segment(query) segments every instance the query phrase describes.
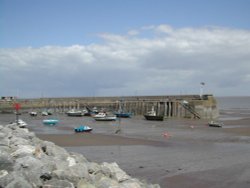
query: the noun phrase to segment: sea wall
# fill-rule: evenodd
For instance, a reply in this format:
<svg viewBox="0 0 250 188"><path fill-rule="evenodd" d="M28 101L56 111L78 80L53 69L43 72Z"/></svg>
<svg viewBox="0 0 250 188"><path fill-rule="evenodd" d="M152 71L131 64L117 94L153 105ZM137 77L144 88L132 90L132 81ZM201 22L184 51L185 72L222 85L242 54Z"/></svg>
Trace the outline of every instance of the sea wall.
<svg viewBox="0 0 250 188"><path fill-rule="evenodd" d="M28 111L32 110L41 111L45 109L50 109L55 112L63 113L71 109L81 109L87 107L91 108L96 107L99 109L103 109L104 108L111 111L117 111L122 103L123 110L126 111L131 112L135 115L143 115L152 109L153 106L156 111L158 115L163 115L167 118L189 118L210 119L214 119L218 117L217 103L212 94L207 94L202 96L196 95L188 95L156 96L144 96L102 97L81 97L59 98L48 98L26 99L16 99L13 101L0 101L0 111L4 112L9 111L13 111L13 105L15 102L20 103L21 107L21 111ZM187 103L183 103L184 100Z"/></svg>
<svg viewBox="0 0 250 188"><path fill-rule="evenodd" d="M10 125L0 125L0 188L36 188L40 187L47 188L113 188L159 188L159 185L148 184L132 177L127 174L115 163L108 163L104 162L100 164L89 161L82 155L77 153L69 153L63 148L58 146L51 142L41 140L32 132L31 132L26 128L21 128L14 124Z"/></svg>

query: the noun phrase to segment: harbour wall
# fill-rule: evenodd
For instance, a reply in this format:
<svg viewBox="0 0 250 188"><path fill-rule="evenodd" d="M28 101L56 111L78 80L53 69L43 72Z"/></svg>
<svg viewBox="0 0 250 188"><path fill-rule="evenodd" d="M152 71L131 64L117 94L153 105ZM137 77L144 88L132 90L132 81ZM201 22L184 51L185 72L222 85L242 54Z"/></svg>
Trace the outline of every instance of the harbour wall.
<svg viewBox="0 0 250 188"><path fill-rule="evenodd" d="M13 112L15 103L19 103L21 107L21 112L28 112L32 110L41 111L45 109L49 109L55 112L62 113L66 112L70 109L81 109L86 108L92 109L94 106L98 109L104 109L108 111L117 111L122 105L123 111L131 112L135 115L142 115L150 111L153 106L158 115L163 115L167 118L188 118L209 119L213 119L217 118L219 114L217 107L217 103L215 99L211 94L201 96L197 95L173 95L165 96L167 95L157 96L128 96L106 97L80 97L58 98L46 98L24 99L16 99L9 101L0 100L0 110L2 113L7 112Z"/></svg>

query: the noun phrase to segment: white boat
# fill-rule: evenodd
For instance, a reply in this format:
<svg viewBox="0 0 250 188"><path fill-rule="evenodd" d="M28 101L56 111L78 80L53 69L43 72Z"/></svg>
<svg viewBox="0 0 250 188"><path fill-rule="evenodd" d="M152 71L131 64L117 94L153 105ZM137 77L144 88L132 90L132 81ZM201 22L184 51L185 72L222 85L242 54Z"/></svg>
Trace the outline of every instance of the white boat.
<svg viewBox="0 0 250 188"><path fill-rule="evenodd" d="M31 115L29 116L37 116L37 112L33 111L32 110L29 114Z"/></svg>
<svg viewBox="0 0 250 188"><path fill-rule="evenodd" d="M28 124L24 121L22 119L18 119L17 123L16 121L11 123L11 124L16 125L17 125L21 128L26 128Z"/></svg>
<svg viewBox="0 0 250 188"><path fill-rule="evenodd" d="M41 114L43 115L41 116L48 116L48 112L47 111L43 111Z"/></svg>
<svg viewBox="0 0 250 188"><path fill-rule="evenodd" d="M104 112L99 112L99 113L93 116L93 118L97 121L115 121L117 117L115 116L117 115L108 114Z"/></svg>
<svg viewBox="0 0 250 188"><path fill-rule="evenodd" d="M72 109L70 110L66 113L68 116L84 116L85 113L83 111L79 110Z"/></svg>
<svg viewBox="0 0 250 188"><path fill-rule="evenodd" d="M149 120L162 121L164 120L164 116L162 115L157 115L155 110L154 109L154 105L151 110L152 111L147 112L144 116L146 120Z"/></svg>
<svg viewBox="0 0 250 188"><path fill-rule="evenodd" d="M216 127L220 128L224 125L222 124L224 123L220 122L211 121L207 124L211 127Z"/></svg>

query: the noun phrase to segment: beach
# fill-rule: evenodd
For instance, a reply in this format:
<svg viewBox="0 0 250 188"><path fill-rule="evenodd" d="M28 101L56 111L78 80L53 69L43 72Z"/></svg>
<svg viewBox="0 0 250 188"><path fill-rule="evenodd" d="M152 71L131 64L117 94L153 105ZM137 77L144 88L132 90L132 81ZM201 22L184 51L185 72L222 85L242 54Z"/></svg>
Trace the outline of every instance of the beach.
<svg viewBox="0 0 250 188"><path fill-rule="evenodd" d="M220 109L220 119L224 124L222 128L208 127L208 120L180 119L167 119L163 122L151 121L147 121L141 116L123 119L113 122L96 122L90 117L68 117L63 114L54 115L61 120L57 126L44 126L41 122L41 117L30 117L24 114L20 117L30 124L29 129L34 132L41 139L51 141L71 152L77 152L83 154L88 160L100 163L105 162L116 162L125 171L130 175L143 181L147 182L160 184L161 187L173 188L182 187L191 187L189 188L202 187L206 188L215 187L239 187L244 188L250 186L250 165L249 161L250 157L250 109L231 108L225 109ZM73 128L80 124L89 124L93 129L92 133L74 133ZM7 115L2 120L7 121L11 115ZM122 131L116 134L118 128Z"/></svg>
<svg viewBox="0 0 250 188"><path fill-rule="evenodd" d="M246 118L239 120L232 120L224 121L224 128L212 128L207 126L204 121L196 120L168 120L166 127L161 127L162 122L154 122L153 125L148 124L145 128L140 131L136 128L126 126L121 134L88 133L66 134L37 134L42 139L54 142L58 145L64 147L69 151L81 153L90 160L100 163L104 161L109 162L117 162L121 168L125 170L131 176L153 183L158 183L163 187L182 187L186 186L191 187L249 187L250 167L249 163L250 151L249 140L250 128L246 126L250 119ZM169 138L163 135L165 132L169 132ZM65 131L66 127L59 127ZM144 132L151 130L150 133Z"/></svg>

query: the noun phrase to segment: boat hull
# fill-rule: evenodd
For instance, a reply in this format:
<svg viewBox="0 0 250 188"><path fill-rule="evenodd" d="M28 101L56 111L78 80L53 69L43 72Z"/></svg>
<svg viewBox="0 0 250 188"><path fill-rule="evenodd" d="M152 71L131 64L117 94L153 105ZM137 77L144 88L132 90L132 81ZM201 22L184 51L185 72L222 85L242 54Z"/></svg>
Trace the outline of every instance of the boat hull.
<svg viewBox="0 0 250 188"><path fill-rule="evenodd" d="M97 121L115 121L116 119L116 117L95 117L93 118Z"/></svg>
<svg viewBox="0 0 250 188"><path fill-rule="evenodd" d="M209 124L210 127L214 127L221 128L223 126L220 124Z"/></svg>
<svg viewBox="0 0 250 188"><path fill-rule="evenodd" d="M76 133L85 132L91 132L93 129L87 126L81 126L79 127L74 129L74 130Z"/></svg>
<svg viewBox="0 0 250 188"><path fill-rule="evenodd" d="M115 114L117 117L126 118L130 118L131 116L131 114L129 113L117 113Z"/></svg>
<svg viewBox="0 0 250 188"><path fill-rule="evenodd" d="M115 121L116 120L116 116L115 118L93 118L97 121Z"/></svg>
<svg viewBox="0 0 250 188"><path fill-rule="evenodd" d="M43 120L43 124L46 125L56 125L58 122L58 120Z"/></svg>
<svg viewBox="0 0 250 188"><path fill-rule="evenodd" d="M164 116L156 116L148 115L144 115L144 116L146 120L157 121L163 121L164 120Z"/></svg>
<svg viewBox="0 0 250 188"><path fill-rule="evenodd" d="M84 113L67 113L68 116L79 117L84 116Z"/></svg>
<svg viewBox="0 0 250 188"><path fill-rule="evenodd" d="M213 127L222 128L223 123L219 122L216 122L212 121L208 123L208 126Z"/></svg>

